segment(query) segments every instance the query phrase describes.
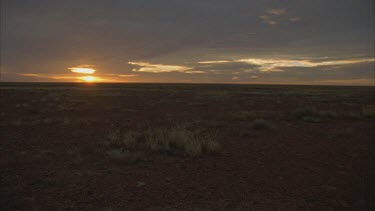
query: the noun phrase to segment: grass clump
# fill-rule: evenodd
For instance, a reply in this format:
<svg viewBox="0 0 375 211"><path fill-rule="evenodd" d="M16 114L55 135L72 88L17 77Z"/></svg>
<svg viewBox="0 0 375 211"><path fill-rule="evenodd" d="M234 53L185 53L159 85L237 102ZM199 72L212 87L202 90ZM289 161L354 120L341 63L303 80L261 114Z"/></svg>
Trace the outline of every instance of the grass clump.
<svg viewBox="0 0 375 211"><path fill-rule="evenodd" d="M317 123L321 122L321 119L317 117L311 116L306 116L302 118L302 120L308 122Z"/></svg>
<svg viewBox="0 0 375 211"><path fill-rule="evenodd" d="M342 115L344 118L353 119L359 120L363 118L363 117L362 113L358 112L349 112L345 113Z"/></svg>
<svg viewBox="0 0 375 211"><path fill-rule="evenodd" d="M308 107L304 107L298 108L293 111L293 114L296 119L298 119L309 122L321 122L322 120L333 119L343 118L354 119L361 120L359 119L370 118L374 118L375 116L375 110L374 106L370 105L366 105L362 107L360 111L350 111L338 113L338 112L330 110L325 110L319 111L314 108Z"/></svg>
<svg viewBox="0 0 375 211"><path fill-rule="evenodd" d="M319 111L317 115L320 117L324 118L333 119L338 117L339 116L337 112L333 111L325 110L327 111Z"/></svg>
<svg viewBox="0 0 375 211"><path fill-rule="evenodd" d="M137 148L139 143L139 138L140 134L136 132L132 131L129 131L123 135L122 139L119 139L119 146L123 147L126 150L130 151Z"/></svg>
<svg viewBox="0 0 375 211"><path fill-rule="evenodd" d="M175 155L183 155L193 157L208 153L216 152L219 147L218 143L214 139L212 135L199 133L195 131L190 130L183 126L179 126L167 129L159 128L154 129L150 128L141 133L142 132L129 131L120 136L118 133L111 132L108 137L112 146L120 147L122 150L130 152L142 151L157 152Z"/></svg>
<svg viewBox="0 0 375 211"><path fill-rule="evenodd" d="M258 119L254 120L251 124L251 127L256 130L261 130L270 129L271 127L270 123L267 121L263 119Z"/></svg>
<svg viewBox="0 0 375 211"><path fill-rule="evenodd" d="M375 106L362 106L362 115L366 118L374 118L375 116Z"/></svg>
<svg viewBox="0 0 375 211"><path fill-rule="evenodd" d="M317 111L315 108L311 107L302 107L295 109L293 112L294 117L297 119L302 120L306 122L318 123L321 122L321 118L325 119L338 117L337 116L337 113L332 111Z"/></svg>
<svg viewBox="0 0 375 211"><path fill-rule="evenodd" d="M218 144L214 141L212 136L207 134L200 134L196 132L189 130L184 127L175 127L167 132L167 138L166 142L170 148L179 150L185 153L189 156L197 156L201 154L206 153L215 152L218 148Z"/></svg>
<svg viewBox="0 0 375 211"><path fill-rule="evenodd" d="M107 141L106 143L105 141L105 144L110 146L113 147L118 147L122 145L121 136L120 131L118 130L110 130L108 134Z"/></svg>
<svg viewBox="0 0 375 211"><path fill-rule="evenodd" d="M119 149L112 149L107 151L107 155L111 158L116 159L120 158L124 156L124 154L123 150L118 148Z"/></svg>
<svg viewBox="0 0 375 211"><path fill-rule="evenodd" d="M312 117L316 114L316 110L314 108L310 107L302 107L295 109L293 112L293 116L298 119L303 119L307 117Z"/></svg>
<svg viewBox="0 0 375 211"><path fill-rule="evenodd" d="M233 114L234 118L239 120L243 120L246 121L244 120L254 119L256 117L256 113L255 112L247 111L239 111L241 112L237 112Z"/></svg>

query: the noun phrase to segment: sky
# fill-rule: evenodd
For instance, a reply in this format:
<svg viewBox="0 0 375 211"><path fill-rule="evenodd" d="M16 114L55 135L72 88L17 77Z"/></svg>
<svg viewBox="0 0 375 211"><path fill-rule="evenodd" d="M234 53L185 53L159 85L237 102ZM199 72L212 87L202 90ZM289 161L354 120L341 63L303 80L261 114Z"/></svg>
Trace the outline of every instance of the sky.
<svg viewBox="0 0 375 211"><path fill-rule="evenodd" d="M374 85L374 0L193 0L8 0L1 0L1 81L40 82L154 82L163 83L226 83L259 84Z"/></svg>

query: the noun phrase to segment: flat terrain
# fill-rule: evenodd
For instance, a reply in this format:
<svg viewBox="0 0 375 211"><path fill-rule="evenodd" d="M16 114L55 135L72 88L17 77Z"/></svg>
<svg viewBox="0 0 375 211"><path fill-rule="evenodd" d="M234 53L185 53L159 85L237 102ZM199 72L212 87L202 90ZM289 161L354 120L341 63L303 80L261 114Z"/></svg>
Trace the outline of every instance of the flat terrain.
<svg viewBox="0 0 375 211"><path fill-rule="evenodd" d="M374 168L374 87L364 87L233 85L141 84L97 84L1 83L0 115L0 210L48 210L59 209L115 210L119 209L140 210L371 210L374 205ZM108 143L114 131L125 133L130 130L141 133L150 128L170 129L183 124L189 130L213 134L220 147L217 151L196 156L144 150L114 152Z"/></svg>

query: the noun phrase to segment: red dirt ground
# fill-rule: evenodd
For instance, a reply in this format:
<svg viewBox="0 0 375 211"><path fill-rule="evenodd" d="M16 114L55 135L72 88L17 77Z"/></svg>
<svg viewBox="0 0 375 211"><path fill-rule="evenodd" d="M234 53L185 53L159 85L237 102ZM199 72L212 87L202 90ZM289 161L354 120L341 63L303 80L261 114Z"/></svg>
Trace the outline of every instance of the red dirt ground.
<svg viewBox="0 0 375 211"><path fill-rule="evenodd" d="M52 209L137 210L370 210L374 208L374 173L373 169L374 149L374 117L363 115L363 108L374 109L374 88L368 87L274 86L138 84L90 85L66 84L3 84L1 88L0 157L0 210L48 210ZM111 159L106 152L108 148L103 144L108 138L108 131L118 128L123 131L132 130L142 131L146 127L161 128L188 123L190 128L217 132L217 140L221 146L219 152L194 158L152 153L147 153L140 159ZM315 122L299 120L292 115L295 108L310 106L319 110L334 111L339 115L329 118L320 118ZM265 119L272 128L264 130L255 130L250 125L255 118ZM250 117L241 116L241 112L251 112Z"/></svg>

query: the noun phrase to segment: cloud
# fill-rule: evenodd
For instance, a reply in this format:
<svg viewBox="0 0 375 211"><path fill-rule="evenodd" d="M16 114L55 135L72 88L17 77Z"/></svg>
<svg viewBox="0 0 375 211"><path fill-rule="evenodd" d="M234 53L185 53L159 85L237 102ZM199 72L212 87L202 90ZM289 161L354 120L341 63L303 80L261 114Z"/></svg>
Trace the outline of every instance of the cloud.
<svg viewBox="0 0 375 211"><path fill-rule="evenodd" d="M239 62L243 62L260 66L260 70L264 72L278 72L283 71L283 68L290 67L310 67L331 66L337 66L354 64L361 63L374 62L375 60L374 58L351 59L343 60L318 61L308 60L304 60L282 59L266 59L254 58L251 58L247 59L240 59L235 61Z"/></svg>
<svg viewBox="0 0 375 211"><path fill-rule="evenodd" d="M255 72L280 72L285 71L286 68L308 68L325 67L325 69L329 69L340 68L343 66L365 63L373 63L375 60L374 58L357 58L347 59L323 58L299 59L266 58L248 58L244 59L224 60L199 61L194 67L195 69L200 70L207 72L216 72L220 71L235 72L248 72L246 73Z"/></svg>
<svg viewBox="0 0 375 211"><path fill-rule="evenodd" d="M264 15L259 16L259 17L262 21L264 23L270 26L276 25L282 22L290 22L292 23L297 22L302 20L302 18L297 16L293 16L289 15L286 8L277 8L273 9L270 9L266 10Z"/></svg>
<svg viewBox="0 0 375 211"><path fill-rule="evenodd" d="M343 84L350 85L360 85L361 80L364 83L361 85L369 85L364 79L375 82L374 79L374 62L364 62L362 63L356 63L334 66L326 66L304 67L283 67L281 72L259 73L260 79L265 82L278 82L289 83L312 84L334 84L338 85L340 84L333 81L340 81L342 86Z"/></svg>
<svg viewBox="0 0 375 211"><path fill-rule="evenodd" d="M178 72L190 74L197 74L202 73L204 72L195 70L191 67L175 65L156 64L152 64L147 62L129 62L127 63L135 67L131 70L134 72L140 72L159 73Z"/></svg>
<svg viewBox="0 0 375 211"><path fill-rule="evenodd" d="M301 21L301 18L299 17L292 17L288 19L288 20L292 22L296 22Z"/></svg>
<svg viewBox="0 0 375 211"><path fill-rule="evenodd" d="M42 77L38 74L32 73L20 73L19 75L23 76L32 77Z"/></svg>
<svg viewBox="0 0 375 211"><path fill-rule="evenodd" d="M263 23L265 23L269 25L276 25L277 23L277 22L274 18L274 17L267 15L261 15L263 16L259 16Z"/></svg>
<svg viewBox="0 0 375 211"><path fill-rule="evenodd" d="M218 60L220 61L201 61L197 63L202 64L212 64L225 63L232 62L228 60L220 60L222 61Z"/></svg>
<svg viewBox="0 0 375 211"><path fill-rule="evenodd" d="M278 16L285 15L287 13L287 9L285 8L278 8L274 9L270 9L266 11L267 13L274 16Z"/></svg>
<svg viewBox="0 0 375 211"><path fill-rule="evenodd" d="M239 77L237 76L233 76L232 79L234 81L239 79Z"/></svg>
<svg viewBox="0 0 375 211"><path fill-rule="evenodd" d="M123 77L135 77L139 75L135 74L121 74L123 75L118 75L116 76Z"/></svg>
<svg viewBox="0 0 375 211"><path fill-rule="evenodd" d="M202 61L197 63L194 67L195 69L206 72L238 72L236 71L248 72L257 71L260 66L258 64L233 60L232 61L228 60L221 60L223 61L217 60L219 61Z"/></svg>
<svg viewBox="0 0 375 211"><path fill-rule="evenodd" d="M281 16L285 16L287 13L287 9L283 8L276 8L274 9L270 9L266 10L265 15L262 15L258 17L262 20L263 24L264 23L271 26L274 25L278 24L278 22L282 20L283 17Z"/></svg>
<svg viewBox="0 0 375 211"><path fill-rule="evenodd" d="M82 65L80 66L68 68L71 72L75 73L86 74L93 74L97 71L91 67L93 66L91 65Z"/></svg>

